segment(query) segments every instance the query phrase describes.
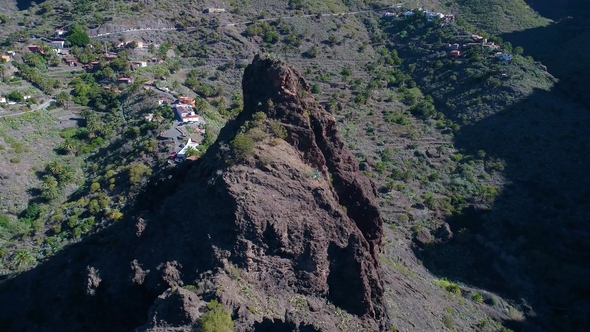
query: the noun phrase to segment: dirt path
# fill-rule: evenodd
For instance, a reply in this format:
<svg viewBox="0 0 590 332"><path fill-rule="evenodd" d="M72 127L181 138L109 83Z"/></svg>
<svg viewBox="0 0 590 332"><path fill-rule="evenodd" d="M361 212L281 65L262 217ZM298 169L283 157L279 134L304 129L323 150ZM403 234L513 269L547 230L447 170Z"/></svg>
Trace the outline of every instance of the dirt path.
<svg viewBox="0 0 590 332"><path fill-rule="evenodd" d="M385 11L389 9L398 8L405 3L399 3L390 6L370 10L349 12L317 14L309 14L293 16L284 16L280 17L241 22L216 25L216 27L231 27L239 25L243 25L252 24L256 22L271 21L275 21L281 19L306 18L320 17L341 16L362 14L364 13ZM197 27L189 27L182 29L172 27L162 28L151 28L147 27L141 28L129 29L112 32L97 34L95 35L89 32L90 39L97 38L117 34L131 33L145 31L188 31L197 29L203 26L199 26Z"/></svg>

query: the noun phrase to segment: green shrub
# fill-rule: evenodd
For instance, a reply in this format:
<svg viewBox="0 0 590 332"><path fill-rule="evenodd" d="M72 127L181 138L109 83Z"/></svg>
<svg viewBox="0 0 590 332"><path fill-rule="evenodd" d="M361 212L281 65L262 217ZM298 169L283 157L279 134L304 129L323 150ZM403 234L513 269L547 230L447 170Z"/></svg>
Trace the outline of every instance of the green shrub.
<svg viewBox="0 0 590 332"><path fill-rule="evenodd" d="M454 321L452 317L450 316L445 316L443 319L443 323L448 329L452 329L454 326Z"/></svg>
<svg viewBox="0 0 590 332"><path fill-rule="evenodd" d="M270 123L270 129L273 134L278 138L283 139L285 139L288 135L286 128L282 125L280 121L276 120L272 120Z"/></svg>
<svg viewBox="0 0 590 332"><path fill-rule="evenodd" d="M147 166L143 164L136 164L128 168L129 176L129 180L132 185L138 184L144 176L151 176L152 172L152 170Z"/></svg>
<svg viewBox="0 0 590 332"><path fill-rule="evenodd" d="M321 88L319 84L313 84L311 87L311 92L314 94L320 94L321 92Z"/></svg>
<svg viewBox="0 0 590 332"><path fill-rule="evenodd" d="M21 162L21 158L18 157L14 157L10 159L10 162L16 164Z"/></svg>
<svg viewBox="0 0 590 332"><path fill-rule="evenodd" d="M100 190L100 184L96 182L93 182L90 186L90 192L95 192L99 190Z"/></svg>
<svg viewBox="0 0 590 332"><path fill-rule="evenodd" d="M479 293L474 293L476 294L473 294L471 298L474 302L481 303L482 303L484 299L483 300L483 296Z"/></svg>
<svg viewBox="0 0 590 332"><path fill-rule="evenodd" d="M459 286L456 284L452 283L445 287L445 288L447 291L453 293L457 295L461 295L461 290Z"/></svg>
<svg viewBox="0 0 590 332"><path fill-rule="evenodd" d="M258 128L252 128L252 129L248 131L247 135L251 138L256 142L261 141L267 137L267 135L262 129Z"/></svg>
<svg viewBox="0 0 590 332"><path fill-rule="evenodd" d="M254 140L251 138L242 134L238 134L231 142L231 145L234 156L238 159L244 158L253 154L254 144Z"/></svg>
<svg viewBox="0 0 590 332"><path fill-rule="evenodd" d="M202 316L200 320L201 326L203 332L229 332L234 331L234 324L231 318L229 311L225 308L216 300L213 300L207 304L208 311Z"/></svg>
<svg viewBox="0 0 590 332"><path fill-rule="evenodd" d="M7 227L10 221L8 217L8 216L0 214L0 227Z"/></svg>

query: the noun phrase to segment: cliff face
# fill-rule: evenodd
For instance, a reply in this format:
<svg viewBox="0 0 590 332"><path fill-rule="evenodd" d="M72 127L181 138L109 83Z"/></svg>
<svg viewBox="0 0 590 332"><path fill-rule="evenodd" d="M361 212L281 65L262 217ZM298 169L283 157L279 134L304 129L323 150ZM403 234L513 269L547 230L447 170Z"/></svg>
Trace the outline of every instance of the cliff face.
<svg viewBox="0 0 590 332"><path fill-rule="evenodd" d="M382 221L375 203L375 187L358 170L356 161L340 140L335 121L311 96L308 85L298 73L284 63L257 56L246 69L243 80L245 110L223 129L216 144L184 174L179 174L168 183L154 184L138 204L143 211L132 218L65 250L47 262L13 279L0 290L0 315L11 329L40 330L154 330L164 328L188 330L197 325L206 301L215 298L230 308L238 331L290 331L385 330L388 322L377 255L382 235ZM249 156L236 160L228 146L238 133L247 133L257 121L263 130L262 122L287 129L283 140L262 134ZM263 113L267 116L264 121L256 120Z"/></svg>

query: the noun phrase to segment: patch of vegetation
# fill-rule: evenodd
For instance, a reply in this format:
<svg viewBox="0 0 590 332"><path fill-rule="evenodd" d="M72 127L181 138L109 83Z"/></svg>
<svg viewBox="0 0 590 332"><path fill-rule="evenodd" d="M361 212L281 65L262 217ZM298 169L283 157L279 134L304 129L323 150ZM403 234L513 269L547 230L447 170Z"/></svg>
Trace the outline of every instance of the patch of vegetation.
<svg viewBox="0 0 590 332"><path fill-rule="evenodd" d="M203 332L229 332L234 331L234 324L231 318L230 312L221 304L216 300L211 300L207 305L207 312L202 315L199 321L201 328Z"/></svg>
<svg viewBox="0 0 590 332"><path fill-rule="evenodd" d="M253 154L254 150L254 141L252 138L242 134L238 134L231 142L232 151L236 159L242 159L247 157Z"/></svg>

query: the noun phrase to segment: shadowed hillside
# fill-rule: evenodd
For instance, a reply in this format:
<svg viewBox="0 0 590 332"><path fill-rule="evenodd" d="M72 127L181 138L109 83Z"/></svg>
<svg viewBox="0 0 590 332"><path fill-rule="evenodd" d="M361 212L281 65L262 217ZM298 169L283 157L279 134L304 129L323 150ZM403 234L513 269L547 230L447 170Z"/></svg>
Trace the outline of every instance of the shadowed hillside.
<svg viewBox="0 0 590 332"><path fill-rule="evenodd" d="M547 26L509 33L501 36L514 44L523 46L526 55L530 55L547 66L548 70L562 82L559 88L570 97L575 99L589 107L590 101L588 97L590 89L586 79L590 73L590 29L590 24L588 20L590 16L590 2L577 0L561 1L536 0L529 2L531 6L545 16L552 18L555 22Z"/></svg>
<svg viewBox="0 0 590 332"><path fill-rule="evenodd" d="M559 98L560 86L550 92L539 90L533 93L524 101L469 126L463 126L456 138L457 147L473 155L484 149L487 154L505 161L504 172L507 182L489 210L472 206L450 218L449 223L456 237L451 243L430 246L419 254L435 274L498 292L529 309L525 314L528 319L527 323L518 323L524 317L514 317L513 329L530 331L581 331L590 329L590 289L586 281L590 276L590 222L587 208L590 204L590 185L587 173L590 151L590 115L586 109Z"/></svg>

